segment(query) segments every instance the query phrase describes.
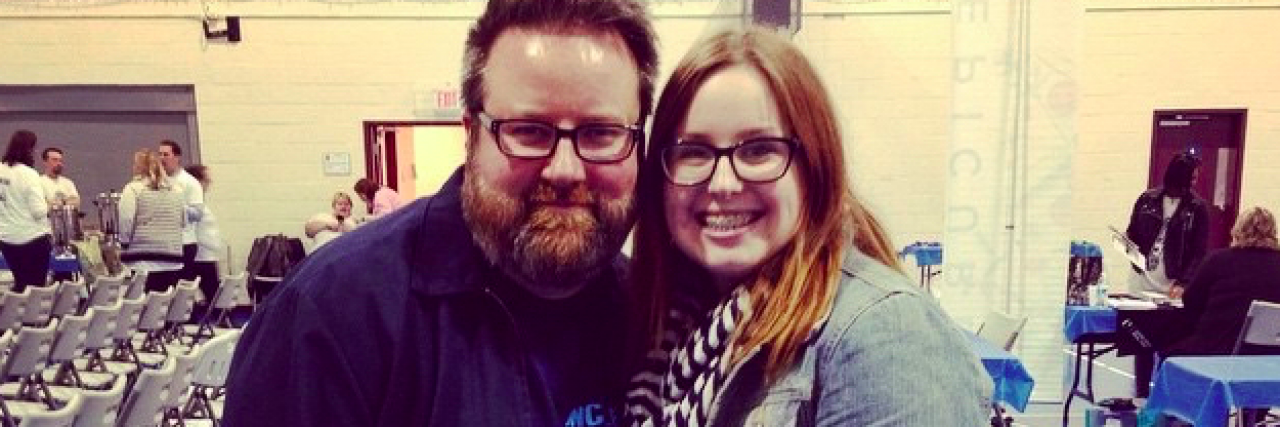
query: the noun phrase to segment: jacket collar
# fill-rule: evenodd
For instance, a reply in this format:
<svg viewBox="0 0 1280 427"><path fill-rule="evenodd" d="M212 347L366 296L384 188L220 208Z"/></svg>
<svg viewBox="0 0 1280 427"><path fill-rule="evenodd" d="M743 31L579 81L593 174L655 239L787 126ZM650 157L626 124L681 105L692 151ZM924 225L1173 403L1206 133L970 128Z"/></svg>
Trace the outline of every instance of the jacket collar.
<svg viewBox="0 0 1280 427"><path fill-rule="evenodd" d="M415 230L411 239L408 263L415 266L411 289L428 296L442 296L452 294L483 291L487 272L496 270L476 244L462 214L461 190L464 178L463 168L459 167L434 196L426 203L420 219L421 223Z"/></svg>

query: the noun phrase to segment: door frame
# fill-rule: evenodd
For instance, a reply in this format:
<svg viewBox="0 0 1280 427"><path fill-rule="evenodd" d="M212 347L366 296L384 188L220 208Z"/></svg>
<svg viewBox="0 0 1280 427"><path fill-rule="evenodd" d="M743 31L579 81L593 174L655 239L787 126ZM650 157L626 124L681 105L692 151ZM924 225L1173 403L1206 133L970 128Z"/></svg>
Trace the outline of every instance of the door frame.
<svg viewBox="0 0 1280 427"><path fill-rule="evenodd" d="M1226 115L1235 116L1238 120L1236 132L1236 143L1238 144L1231 160L1233 164L1237 166L1228 178L1235 186L1230 193L1226 201L1223 214L1227 216L1230 222L1225 230L1228 236L1242 208L1240 204L1243 185L1244 156L1247 140L1247 128L1248 108L1197 108L1195 109L1153 109L1151 141L1147 151L1153 156L1157 148L1161 116L1170 114L1179 115ZM1167 165L1160 165L1153 161L1149 161L1148 182L1148 189L1162 184L1162 177L1156 175L1156 171ZM1211 207L1213 200L1208 200ZM1211 199L1213 195L1205 195ZM1228 246L1230 241L1228 237Z"/></svg>
<svg viewBox="0 0 1280 427"><path fill-rule="evenodd" d="M364 139L365 176L381 185L386 185L396 190L395 173L394 155L384 158L377 145L377 133L379 129L386 127L427 126L450 126L463 127L462 120L366 120L362 122ZM394 147L390 147L393 152Z"/></svg>
<svg viewBox="0 0 1280 427"><path fill-rule="evenodd" d="M1239 117L1239 125L1237 131L1239 145L1235 160L1239 166L1235 171L1234 182L1241 183L1243 167L1243 155L1245 150L1247 123L1247 108L1224 108L1220 109L1157 109L1152 112L1152 128L1151 139L1148 152L1153 153L1158 143L1157 137L1159 132L1159 115L1166 114L1181 114L1185 115L1206 114L1231 114ZM1148 188L1160 184L1159 179L1156 175L1156 169L1164 166L1149 163L1149 177ZM1238 192L1235 196L1237 203L1239 196Z"/></svg>

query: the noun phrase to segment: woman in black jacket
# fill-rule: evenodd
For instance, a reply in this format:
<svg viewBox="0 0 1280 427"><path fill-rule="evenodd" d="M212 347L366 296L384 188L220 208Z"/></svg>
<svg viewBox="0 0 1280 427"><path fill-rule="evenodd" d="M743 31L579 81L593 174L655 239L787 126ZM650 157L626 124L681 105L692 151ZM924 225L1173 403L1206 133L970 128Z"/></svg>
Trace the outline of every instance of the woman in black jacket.
<svg viewBox="0 0 1280 427"><path fill-rule="evenodd" d="M1232 247L1213 252L1207 257L1190 283L1184 296L1185 314L1192 329L1191 333L1165 351L1166 355L1223 355L1232 353L1250 305L1255 300L1280 303L1280 246L1277 242L1276 223L1273 214L1264 208L1256 207L1247 211L1232 230Z"/></svg>
<svg viewBox="0 0 1280 427"><path fill-rule="evenodd" d="M1200 160L1191 153L1180 153L1172 159L1165 172L1162 186L1143 192L1135 202L1126 233L1147 259L1145 279L1136 268L1129 285L1132 292L1153 291L1169 294L1172 298L1178 298L1204 255L1207 243L1209 213L1207 203L1192 191L1198 175Z"/></svg>

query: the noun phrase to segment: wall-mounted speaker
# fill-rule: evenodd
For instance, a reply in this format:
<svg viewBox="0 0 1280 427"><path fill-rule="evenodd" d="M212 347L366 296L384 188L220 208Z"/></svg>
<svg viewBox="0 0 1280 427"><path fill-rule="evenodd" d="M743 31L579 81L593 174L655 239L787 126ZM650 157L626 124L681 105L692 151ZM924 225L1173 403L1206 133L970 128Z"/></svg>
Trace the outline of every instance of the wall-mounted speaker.
<svg viewBox="0 0 1280 427"><path fill-rule="evenodd" d="M236 16L228 16L226 19L226 23L227 27L226 30L228 41L233 43L241 41L240 22L240 17Z"/></svg>
<svg viewBox="0 0 1280 427"><path fill-rule="evenodd" d="M211 18L208 18L202 21L205 35L207 39L213 39L226 38L228 42L235 43L241 41L240 17L236 16L229 16L221 20L225 28L219 29L214 28L219 20Z"/></svg>
<svg viewBox="0 0 1280 427"><path fill-rule="evenodd" d="M752 22L758 25L779 28L791 28L793 24L793 3L797 3L802 0L750 0Z"/></svg>

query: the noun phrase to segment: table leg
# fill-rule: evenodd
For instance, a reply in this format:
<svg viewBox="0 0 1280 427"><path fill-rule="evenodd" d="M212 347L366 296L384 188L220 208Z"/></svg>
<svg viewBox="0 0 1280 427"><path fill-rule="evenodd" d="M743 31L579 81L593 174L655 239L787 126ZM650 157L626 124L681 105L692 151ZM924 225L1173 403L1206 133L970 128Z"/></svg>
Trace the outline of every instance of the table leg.
<svg viewBox="0 0 1280 427"><path fill-rule="evenodd" d="M1150 351L1139 351L1134 354L1135 396L1141 398L1145 398L1149 397L1150 391L1151 376L1154 366L1154 354Z"/></svg>
<svg viewBox="0 0 1280 427"><path fill-rule="evenodd" d="M1069 427L1069 419L1070 409L1072 401L1076 395L1080 379L1082 359L1085 357L1084 349L1084 345L1077 343L1075 346L1075 359L1071 389L1068 392L1064 404L1062 419L1062 423L1064 427Z"/></svg>
<svg viewBox="0 0 1280 427"><path fill-rule="evenodd" d="M1089 362L1086 367L1086 383L1085 385L1087 392L1089 402L1094 402L1096 398L1093 386L1094 362L1096 356L1094 344L1090 343L1087 351Z"/></svg>

